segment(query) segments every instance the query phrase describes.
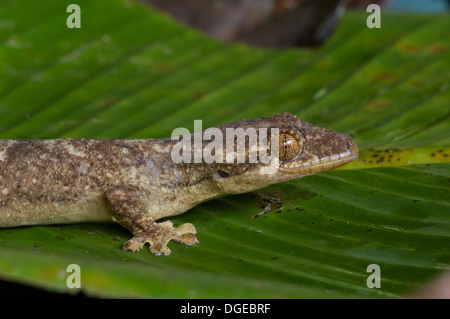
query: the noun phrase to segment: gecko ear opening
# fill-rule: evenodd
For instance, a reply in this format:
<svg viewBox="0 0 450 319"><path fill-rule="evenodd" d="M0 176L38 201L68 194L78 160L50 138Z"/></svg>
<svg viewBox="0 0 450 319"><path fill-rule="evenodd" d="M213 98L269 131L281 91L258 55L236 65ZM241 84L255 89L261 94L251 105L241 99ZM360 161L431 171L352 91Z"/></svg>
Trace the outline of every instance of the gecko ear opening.
<svg viewBox="0 0 450 319"><path fill-rule="evenodd" d="M225 178L229 177L229 173L226 172L222 170L217 170L217 172L216 172L221 178Z"/></svg>

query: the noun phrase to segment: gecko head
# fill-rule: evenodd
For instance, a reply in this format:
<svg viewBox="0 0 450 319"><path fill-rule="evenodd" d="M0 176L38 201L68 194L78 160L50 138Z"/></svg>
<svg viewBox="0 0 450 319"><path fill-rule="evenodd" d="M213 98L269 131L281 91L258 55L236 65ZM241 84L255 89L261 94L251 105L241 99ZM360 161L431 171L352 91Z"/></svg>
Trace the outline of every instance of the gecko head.
<svg viewBox="0 0 450 319"><path fill-rule="evenodd" d="M259 145L253 145L251 138L245 138L245 161L240 163L236 160L232 163L226 161L214 164L212 174L214 182L223 194L237 194L256 190L272 184L299 178L333 169L353 161L358 155L358 147L351 137L341 133L325 129L300 120L294 114L282 113L272 117L240 120L217 127L223 131L227 128L242 128L244 132L251 132L250 128L255 128L261 135L261 128L266 130L267 139L262 141L258 139ZM264 159L259 156L253 163L250 155L256 148L261 155L261 149L269 155L270 160Z"/></svg>

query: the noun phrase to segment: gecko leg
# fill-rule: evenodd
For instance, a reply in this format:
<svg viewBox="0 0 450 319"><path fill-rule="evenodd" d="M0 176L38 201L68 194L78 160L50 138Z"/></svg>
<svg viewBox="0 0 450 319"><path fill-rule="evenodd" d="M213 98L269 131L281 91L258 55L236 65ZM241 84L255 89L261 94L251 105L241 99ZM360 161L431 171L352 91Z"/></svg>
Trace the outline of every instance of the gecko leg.
<svg viewBox="0 0 450 319"><path fill-rule="evenodd" d="M169 221L158 223L155 222L155 217L149 210L150 197L144 193L130 187L122 187L118 186L112 188L105 192L105 200L112 213L114 220L130 231L135 236L123 244L122 249L132 251L140 251L147 242L150 246L149 251L153 254L158 255L162 254L169 255L171 250L167 247L167 243L171 240L184 244L192 245L199 242L195 236L196 232L195 228L191 223L186 223L176 228L173 227L173 223Z"/></svg>

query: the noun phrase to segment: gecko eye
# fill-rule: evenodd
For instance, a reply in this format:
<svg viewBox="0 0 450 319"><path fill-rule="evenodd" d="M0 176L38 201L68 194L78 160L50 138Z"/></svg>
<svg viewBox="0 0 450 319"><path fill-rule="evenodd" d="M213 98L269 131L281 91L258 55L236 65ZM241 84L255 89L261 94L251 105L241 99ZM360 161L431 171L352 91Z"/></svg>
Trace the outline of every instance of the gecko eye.
<svg viewBox="0 0 450 319"><path fill-rule="evenodd" d="M284 133L280 133L279 138L279 157L280 161L289 161L295 158L299 153L301 149L301 142L295 138L295 137L290 134Z"/></svg>

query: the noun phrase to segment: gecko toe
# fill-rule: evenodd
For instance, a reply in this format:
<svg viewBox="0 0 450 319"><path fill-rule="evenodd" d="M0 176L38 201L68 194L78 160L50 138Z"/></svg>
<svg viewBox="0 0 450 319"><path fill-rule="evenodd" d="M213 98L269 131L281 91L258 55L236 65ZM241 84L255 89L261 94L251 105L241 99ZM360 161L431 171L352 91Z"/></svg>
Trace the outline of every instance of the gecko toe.
<svg viewBox="0 0 450 319"><path fill-rule="evenodd" d="M150 252L151 253L155 255L161 255L161 254L165 255L169 255L171 252L171 251L167 246L166 244L161 243L157 243L155 244L150 244L149 250Z"/></svg>
<svg viewBox="0 0 450 319"><path fill-rule="evenodd" d="M193 245L198 243L199 242L195 235L197 232L194 226L190 223L186 223L173 230L173 240L179 243L189 245Z"/></svg>
<svg viewBox="0 0 450 319"><path fill-rule="evenodd" d="M193 245L199 243L199 242L195 235L191 233L185 233L185 234L173 238L173 240L179 243L187 245Z"/></svg>
<svg viewBox="0 0 450 319"><path fill-rule="evenodd" d="M145 243L146 242L142 240L142 238L137 237L133 237L122 245L122 250L126 251L130 251L135 252L141 250Z"/></svg>

